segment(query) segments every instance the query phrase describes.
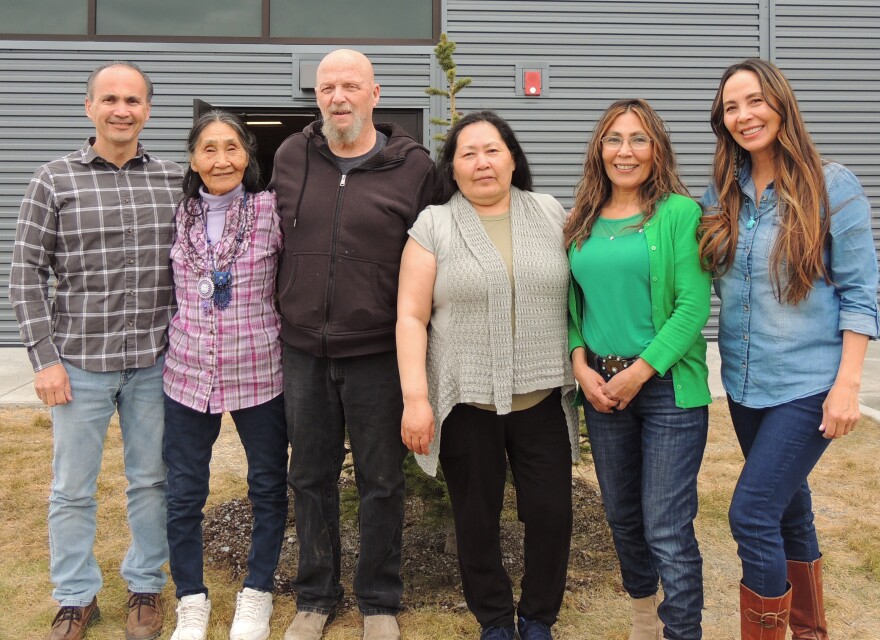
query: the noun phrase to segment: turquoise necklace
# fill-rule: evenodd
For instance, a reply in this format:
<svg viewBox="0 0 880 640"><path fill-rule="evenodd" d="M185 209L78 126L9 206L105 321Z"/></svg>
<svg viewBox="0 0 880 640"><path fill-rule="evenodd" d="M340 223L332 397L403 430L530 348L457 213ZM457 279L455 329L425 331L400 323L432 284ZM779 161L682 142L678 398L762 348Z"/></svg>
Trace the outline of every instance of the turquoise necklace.
<svg viewBox="0 0 880 640"><path fill-rule="evenodd" d="M757 218L755 217L754 213L750 212L749 214L749 218L746 224L747 231L753 229L757 222Z"/></svg>

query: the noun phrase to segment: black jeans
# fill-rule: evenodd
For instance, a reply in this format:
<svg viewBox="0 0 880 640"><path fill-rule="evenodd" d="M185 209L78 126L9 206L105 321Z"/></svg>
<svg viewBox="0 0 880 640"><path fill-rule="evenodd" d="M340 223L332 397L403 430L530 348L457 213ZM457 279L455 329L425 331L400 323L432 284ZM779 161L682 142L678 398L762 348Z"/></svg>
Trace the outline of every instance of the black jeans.
<svg viewBox="0 0 880 640"><path fill-rule="evenodd" d="M201 413L183 405L165 395L165 430L163 446L163 457L167 466L167 525L171 572L176 585L176 597L208 592L203 580L203 547L202 530L203 510L209 491L209 471L212 449L220 431L222 414ZM253 407L231 412L247 458L248 497L252 507L254 518L245 587L268 592L272 591L286 524L288 505L286 479L288 448L283 399L280 395L267 402Z"/></svg>
<svg viewBox="0 0 880 640"><path fill-rule="evenodd" d="M405 484L402 466L406 451L401 439L402 396L395 352L344 358L317 357L284 344L283 349L284 386L289 435L292 447L289 482L293 489L297 532L300 545L298 571L294 583L299 611L330 613L344 596L340 580L340 535L338 482L344 457L344 441L347 428L354 460L355 477L360 497L359 516L360 546L353 587L363 615L397 614L403 587L400 572Z"/></svg>
<svg viewBox="0 0 880 640"><path fill-rule="evenodd" d="M516 488L518 518L525 524L524 552L525 566L518 609L518 615L550 625L555 623L564 594L572 528L571 449L559 391L555 391L534 407L504 415L463 404L454 407L442 425L440 459L450 494L454 517L460 568L465 598L469 608L483 628L494 626L511 627L514 623L513 595L510 580L503 566L500 545L500 519L508 459Z"/></svg>

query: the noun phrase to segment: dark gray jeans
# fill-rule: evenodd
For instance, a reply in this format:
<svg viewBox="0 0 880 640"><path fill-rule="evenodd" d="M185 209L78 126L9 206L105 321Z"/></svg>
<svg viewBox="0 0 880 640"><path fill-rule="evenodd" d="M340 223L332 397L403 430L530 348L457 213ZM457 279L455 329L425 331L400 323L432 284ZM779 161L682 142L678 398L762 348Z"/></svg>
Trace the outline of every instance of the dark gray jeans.
<svg viewBox="0 0 880 640"><path fill-rule="evenodd" d="M354 460L355 477L360 497L359 519L360 549L353 583L360 610L365 615L398 613L403 588L400 571L405 481L401 465L407 451L400 438L402 400L396 354L392 352L345 358L316 357L285 344L283 348L284 392L289 436L292 448L289 482L293 490L297 533L300 545L298 571L294 583L299 611L330 613L342 599L343 589L340 583L340 535L338 482L344 457L344 439L347 428Z"/></svg>

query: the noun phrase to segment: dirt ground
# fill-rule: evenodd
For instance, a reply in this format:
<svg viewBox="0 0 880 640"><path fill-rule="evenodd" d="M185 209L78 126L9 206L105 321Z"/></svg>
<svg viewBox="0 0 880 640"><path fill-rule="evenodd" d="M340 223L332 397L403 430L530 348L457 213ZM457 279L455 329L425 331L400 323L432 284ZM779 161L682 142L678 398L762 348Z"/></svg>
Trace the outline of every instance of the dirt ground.
<svg viewBox="0 0 880 640"><path fill-rule="evenodd" d="M880 487L880 425L865 419L853 434L833 444L811 476L817 525L826 562L826 600L831 636L837 640L880 640L880 509L876 508ZM0 638L35 639L44 637L55 611L48 574L48 546L45 520L51 461L51 424L45 410L5 408L0 409L2 467L0 471L0 526L0 595L12 613L0 630ZM627 640L629 632L629 607L623 592L589 457L575 468L575 528L566 597L554 635L561 640L588 638ZM726 509L742 462L723 403L711 406L709 442L699 480L700 502L697 530L703 556L705 584L704 637L711 640L738 638L737 584L741 571L727 526ZM444 553L446 531L426 515L425 506L412 498L407 504L404 545L405 611L400 618L406 640L476 638L479 628L463 605L455 557ZM207 552L206 578L214 604L209 640L225 640L247 548L250 509L241 500L246 493L244 457L232 424L225 423L212 463L212 492L206 524ZM119 428L111 428L106 445L104 467L99 482L99 533L95 549L106 580L100 596L103 620L89 630L87 640L118 640L124 613L125 588L116 571L127 544ZM271 639L280 640L296 608L288 587L295 568L297 541L293 527L288 528L278 577ZM503 523L505 560L515 586L521 572L521 530L512 508L510 495ZM353 640L361 637L361 618L349 598L346 611L326 630L326 640ZM343 580L349 593L356 546L355 520L344 504ZM163 596L170 613L162 638L169 638L174 627L174 589L170 585Z"/></svg>
<svg viewBox="0 0 880 640"><path fill-rule="evenodd" d="M404 601L408 609L415 610L425 607L434 607L440 610L460 610L465 608L458 572L457 556L445 552L448 522L424 516L429 509L422 498L408 496L405 509L402 574L405 586ZM577 476L573 484L574 527L568 577L568 591L587 589L597 580L606 580L616 572L616 560L600 497L595 485ZM229 572L236 579L244 579L253 516L246 500L237 499L217 505L207 513L204 525L206 562ZM515 493L512 486L507 485L501 537L503 562L510 576L521 576L523 571L523 528L515 513ZM351 582L358 556L358 529L355 514L351 513L341 521L342 572L346 596L343 611L357 609ZM276 575L276 593L290 594L296 567L299 547L291 508L279 569ZM354 480L344 476L340 481L340 490L344 496L355 496Z"/></svg>

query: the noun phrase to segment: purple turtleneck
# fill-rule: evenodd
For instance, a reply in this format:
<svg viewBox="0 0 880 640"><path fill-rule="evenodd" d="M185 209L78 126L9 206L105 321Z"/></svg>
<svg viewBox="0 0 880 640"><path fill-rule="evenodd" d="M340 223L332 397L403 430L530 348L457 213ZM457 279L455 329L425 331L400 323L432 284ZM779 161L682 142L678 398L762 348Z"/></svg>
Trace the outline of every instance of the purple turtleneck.
<svg viewBox="0 0 880 640"><path fill-rule="evenodd" d="M224 194L218 195L213 195L207 192L203 186L199 188L199 192L202 199L208 206L207 214L206 229L207 237L212 244L216 244L222 237L225 224L226 213L234 199L244 193L243 185L239 184L237 187Z"/></svg>

